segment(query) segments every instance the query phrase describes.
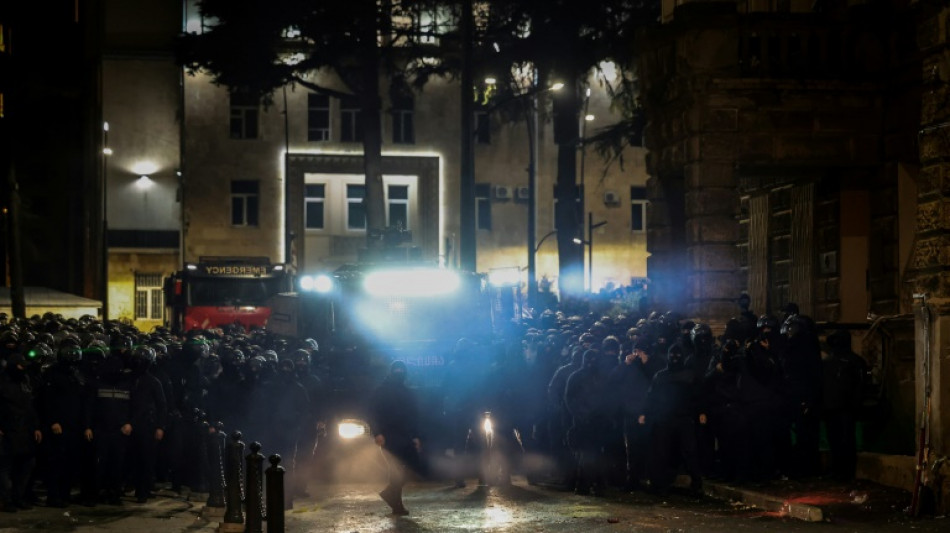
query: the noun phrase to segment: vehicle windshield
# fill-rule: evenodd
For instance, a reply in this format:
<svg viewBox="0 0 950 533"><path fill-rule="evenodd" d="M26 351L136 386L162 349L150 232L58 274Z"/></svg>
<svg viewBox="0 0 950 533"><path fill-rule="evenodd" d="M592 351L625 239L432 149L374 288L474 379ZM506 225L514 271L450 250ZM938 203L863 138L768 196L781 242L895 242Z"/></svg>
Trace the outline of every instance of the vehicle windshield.
<svg viewBox="0 0 950 533"><path fill-rule="evenodd" d="M280 276L275 278L194 278L189 281L189 306L264 306L268 299L281 291L282 284Z"/></svg>

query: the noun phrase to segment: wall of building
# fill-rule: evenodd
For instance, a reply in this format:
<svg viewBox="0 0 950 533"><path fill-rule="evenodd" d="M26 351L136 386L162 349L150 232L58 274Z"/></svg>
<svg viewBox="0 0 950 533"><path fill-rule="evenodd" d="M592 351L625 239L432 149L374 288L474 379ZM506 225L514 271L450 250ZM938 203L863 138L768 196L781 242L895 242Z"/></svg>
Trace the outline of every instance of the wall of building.
<svg viewBox="0 0 950 533"><path fill-rule="evenodd" d="M179 269L178 250L154 250L145 252L137 250L120 250L110 250L108 275L110 279L107 315L109 319L128 321L143 331L150 331L156 326L163 325L163 317L148 319L141 319L135 315L136 274L148 274L161 275L162 279Z"/></svg>
<svg viewBox="0 0 950 533"><path fill-rule="evenodd" d="M283 91L275 92L272 105L261 108L260 137L255 140L229 140L227 90L212 85L206 76L199 75L185 79L185 168L184 179L185 232L184 251L186 262L203 255L263 255L282 262L285 236L302 231L304 239L294 238L292 250L305 260L297 270L326 269L355 258L355 247L362 232L317 231L284 227L284 184L283 153L286 145L295 162L357 156L363 152L361 143L340 142L339 100L331 99L330 140L307 141L307 98L309 91L299 85L286 91L286 116ZM460 132L458 128L458 86L453 82L436 79L415 95L415 143L393 144L391 102L383 99L383 155L388 158L437 158L439 168L437 238L429 259L456 265L458 249L458 188ZM631 277L645 277L645 232L631 231L630 185L643 185L646 176L642 150L630 149L622 162L609 165L590 148L584 158L585 188L589 191L583 212L593 211L595 222L608 221L594 235L594 287L610 282L619 285L628 284ZM475 181L496 186L527 187L528 137L523 119L505 125L500 115L492 115L491 145L476 144ZM479 270L527 265L526 237L527 203L521 199L500 199L491 195L492 229L477 232L477 266ZM537 241L553 230L553 190L556 153L549 123L542 110L539 137ZM231 227L228 184L231 179L261 179L261 210L259 227ZM596 118L587 125L591 132L611 121L605 88L593 83L590 111ZM538 278L557 279L556 243L551 237L538 252ZM335 172L340 181L360 173L341 174L337 164L316 165L304 170L304 182L324 182ZM332 74L315 74L310 81L340 92L347 90ZM327 217L331 209L343 210L339 189L326 202ZM413 244L432 248L415 229ZM292 198L293 208L303 212L303 198ZM615 192L617 202L604 203L604 193ZM299 195L291 175L288 182L293 195ZM401 174L383 168L384 176ZM412 220L423 220L415 211Z"/></svg>

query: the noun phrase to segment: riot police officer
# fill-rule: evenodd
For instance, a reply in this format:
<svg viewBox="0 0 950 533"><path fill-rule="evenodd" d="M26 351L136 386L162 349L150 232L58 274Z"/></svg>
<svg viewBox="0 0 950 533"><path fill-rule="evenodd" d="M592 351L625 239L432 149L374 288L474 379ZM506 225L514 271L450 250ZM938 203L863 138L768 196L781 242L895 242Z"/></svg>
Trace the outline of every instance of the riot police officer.
<svg viewBox="0 0 950 533"><path fill-rule="evenodd" d="M131 387L131 408L132 438L134 463L135 495L138 503L145 503L151 494L153 483L159 443L164 437L164 432L167 422L167 406L161 382L147 370L154 364L156 357L154 350L148 346L140 346L134 349L130 357L130 364L132 380Z"/></svg>

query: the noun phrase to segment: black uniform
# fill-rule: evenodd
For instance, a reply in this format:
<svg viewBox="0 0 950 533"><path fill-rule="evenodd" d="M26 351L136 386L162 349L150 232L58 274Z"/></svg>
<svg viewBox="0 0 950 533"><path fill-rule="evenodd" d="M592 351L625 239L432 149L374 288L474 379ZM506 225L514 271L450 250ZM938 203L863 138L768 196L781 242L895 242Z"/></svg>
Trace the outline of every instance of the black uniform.
<svg viewBox="0 0 950 533"><path fill-rule="evenodd" d="M96 386L90 420L87 426L92 428L97 462L97 480L104 502L119 505L123 470L132 427L131 382L130 377L123 369L123 362L114 354L102 363L102 375Z"/></svg>
<svg viewBox="0 0 950 533"><path fill-rule="evenodd" d="M640 425L638 421L640 416L644 414L646 396L650 385L642 359L630 353L623 362L612 370L608 380L610 389L617 392L623 429L626 463L626 486L629 490L638 488L640 481L647 478L646 468L649 444L649 428L645 425ZM636 346L642 350L646 346Z"/></svg>
<svg viewBox="0 0 950 533"><path fill-rule="evenodd" d="M131 386L131 416L134 463L135 494L138 501L143 504L150 495L154 481L160 436L164 438L164 431L167 424L167 406L161 382L143 369L139 375L135 376Z"/></svg>
<svg viewBox="0 0 950 533"><path fill-rule="evenodd" d="M840 331L828 336L828 340L831 350L829 357L823 361L823 412L831 453L831 467L833 476L838 479L849 480L854 478L856 466L856 423L863 400L863 391L867 366L864 360L852 351L850 346L851 336L845 331Z"/></svg>
<svg viewBox="0 0 950 533"><path fill-rule="evenodd" d="M51 367L45 374L45 394L42 401L41 416L45 433L45 444L48 455L48 466L46 476L48 506L61 507L69 503L69 493L73 482L79 479L86 426L91 399L91 391L84 377L75 365L59 363ZM58 435L51 428L56 424L62 429Z"/></svg>
<svg viewBox="0 0 950 533"><path fill-rule="evenodd" d="M404 363L396 360L391 366L389 374L376 391L372 400L371 423L373 432L378 444L388 453L389 483L379 495L390 505L394 514L409 514L402 503L402 489L406 481L406 467L417 464L419 435L417 426L418 414L415 396L405 385L406 367Z"/></svg>
<svg viewBox="0 0 950 533"><path fill-rule="evenodd" d="M36 434L40 430L39 419L33 403L33 394L31 384L21 365L15 360L23 357L15 354L8 361L6 370L0 374L0 443L0 509L13 511L17 508L27 508L31 505L25 499L31 473L35 464Z"/></svg>
<svg viewBox="0 0 950 533"><path fill-rule="evenodd" d="M645 420L653 423L653 443L652 450L654 454L651 464L654 471L651 478L653 488L661 492L667 489L673 481L675 472L670 470L672 465L682 462L691 480L691 489L698 491L703 487L696 438L696 422L700 412L697 382L695 374L686 366L684 356L679 345L673 345L669 350L667 368L657 373L654 377L646 399Z"/></svg>
<svg viewBox="0 0 950 533"><path fill-rule="evenodd" d="M595 495L601 495L606 486L606 460L605 456L606 436L611 430L614 407L607 383L607 377L614 363L595 350L589 350L584 354L583 367L569 377L565 391L565 404L573 419L573 424L569 432L569 442L577 458L578 465L575 491L579 493L590 492Z"/></svg>

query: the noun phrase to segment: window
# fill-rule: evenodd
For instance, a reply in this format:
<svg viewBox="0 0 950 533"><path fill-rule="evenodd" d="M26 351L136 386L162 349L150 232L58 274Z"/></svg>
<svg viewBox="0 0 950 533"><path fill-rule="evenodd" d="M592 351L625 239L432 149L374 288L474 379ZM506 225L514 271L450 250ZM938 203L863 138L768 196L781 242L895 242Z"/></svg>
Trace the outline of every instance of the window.
<svg viewBox="0 0 950 533"><path fill-rule="evenodd" d="M230 96L230 138L235 139L255 139L258 137L259 115L259 101L257 97L242 93L232 93Z"/></svg>
<svg viewBox="0 0 950 533"><path fill-rule="evenodd" d="M393 143L400 144L414 144L414 104L411 97L394 98L392 111L393 127L392 137Z"/></svg>
<svg viewBox="0 0 950 533"><path fill-rule="evenodd" d="M135 273L135 319L140 320L159 320L163 319L164 303L163 299L162 278L162 274L142 273Z"/></svg>
<svg viewBox="0 0 950 533"><path fill-rule="evenodd" d="M439 37L454 29L452 22L452 14L447 7L424 9L417 15L416 22L417 39L419 43L426 44L439 44Z"/></svg>
<svg viewBox="0 0 950 533"><path fill-rule="evenodd" d="M304 204L305 212L305 229L321 230L324 229L324 213L326 190L325 184L306 184Z"/></svg>
<svg viewBox="0 0 950 533"><path fill-rule="evenodd" d="M330 97L326 95L312 93L308 95L308 141L326 141L330 140Z"/></svg>
<svg viewBox="0 0 950 533"><path fill-rule="evenodd" d="M631 186L630 190L631 198L631 229L635 232L646 232L646 205L647 203L646 188L639 186Z"/></svg>
<svg viewBox="0 0 950 533"><path fill-rule="evenodd" d="M583 186L575 186L576 201L575 204L575 219L580 224L584 219L584 210L583 197L584 191ZM557 207L558 203L557 190L555 186L554 191L553 212L553 229L557 230Z"/></svg>
<svg viewBox="0 0 950 533"><path fill-rule="evenodd" d="M365 186L361 184L349 184L346 186L347 206L347 229L352 230L366 230L366 219L364 203L365 191Z"/></svg>
<svg viewBox="0 0 950 533"><path fill-rule="evenodd" d="M392 228L409 229L409 187L406 185L388 185L388 192L387 206L388 212L388 225Z"/></svg>
<svg viewBox="0 0 950 533"><path fill-rule="evenodd" d="M476 229L491 230L491 185L487 183L477 183L475 186L476 212Z"/></svg>
<svg viewBox="0 0 950 533"><path fill-rule="evenodd" d="M259 199L259 182L254 180L233 180L231 183L231 221L233 226L258 226Z"/></svg>
<svg viewBox="0 0 950 533"><path fill-rule="evenodd" d="M491 144L491 128L488 111L483 110L476 110L474 119L475 129L475 139L478 144Z"/></svg>
<svg viewBox="0 0 950 533"><path fill-rule="evenodd" d="M359 105L355 97L345 97L341 99L341 107L340 111L341 117L341 142L362 142L363 139Z"/></svg>

